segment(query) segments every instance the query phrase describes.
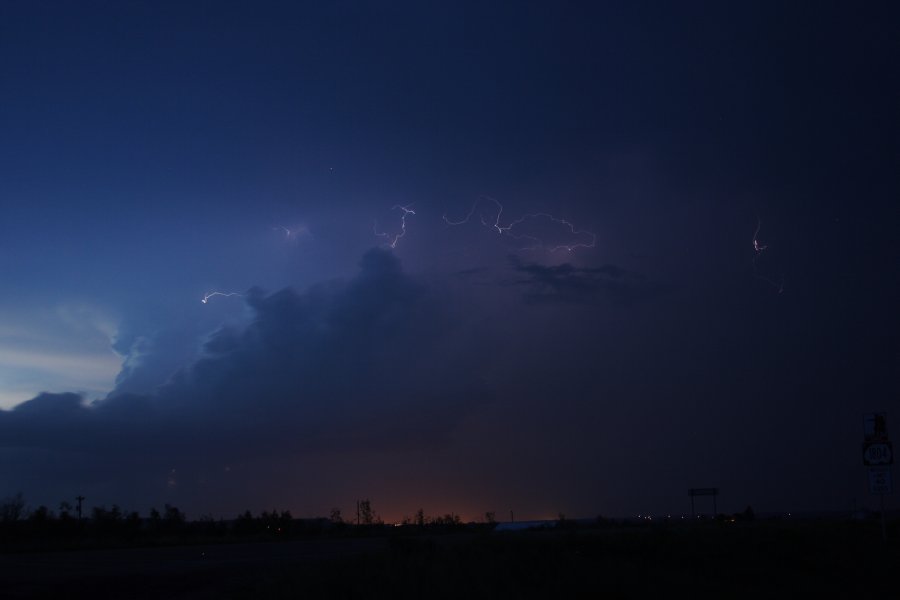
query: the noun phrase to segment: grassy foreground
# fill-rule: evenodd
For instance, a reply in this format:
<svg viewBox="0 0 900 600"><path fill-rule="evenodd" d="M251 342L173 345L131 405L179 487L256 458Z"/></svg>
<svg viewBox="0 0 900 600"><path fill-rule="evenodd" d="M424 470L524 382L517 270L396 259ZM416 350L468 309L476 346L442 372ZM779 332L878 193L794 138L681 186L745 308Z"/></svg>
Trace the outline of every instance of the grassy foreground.
<svg viewBox="0 0 900 600"><path fill-rule="evenodd" d="M198 569L167 569L165 560L153 562L155 566L130 575L96 574L14 588L13 597L40 596L114 598L555 598L577 597L636 598L692 594L704 597L872 597L898 597L899 550L896 524L892 524L890 545L883 544L877 524L826 521L804 522L758 522L750 523L711 523L666 526L621 526L602 529L574 529L500 533L458 533L441 535L397 533L362 552L339 552L317 560L314 556L296 560L232 560ZM275 542L256 544L260 551ZM152 552L167 553L165 547Z"/></svg>
<svg viewBox="0 0 900 600"><path fill-rule="evenodd" d="M303 570L274 573L234 591L245 597L302 597L307 593L324 597L483 598L658 597L687 591L710 597L813 596L860 598L882 591L889 597L899 597L898 547L884 547L877 528L816 523L793 525L750 524L737 527L710 527L639 529L580 532L523 532L463 539L395 538L389 551Z"/></svg>

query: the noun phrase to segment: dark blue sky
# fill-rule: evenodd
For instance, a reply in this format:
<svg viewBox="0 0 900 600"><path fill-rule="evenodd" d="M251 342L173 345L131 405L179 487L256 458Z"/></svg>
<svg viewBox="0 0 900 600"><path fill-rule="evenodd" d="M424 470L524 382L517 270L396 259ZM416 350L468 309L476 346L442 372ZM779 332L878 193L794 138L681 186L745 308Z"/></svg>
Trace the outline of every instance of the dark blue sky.
<svg viewBox="0 0 900 600"><path fill-rule="evenodd" d="M54 504L77 495L141 510L170 501L194 515L276 507L316 516L365 496L390 520L416 511L541 516L687 511L686 487L719 486L724 510L842 509L869 502L859 449L864 412L897 412L900 372L900 146L897 10L889 4L673 3L383 3L79 2L8 1L0 4L0 405L0 481L35 504ZM242 293L199 302L210 291Z"/></svg>

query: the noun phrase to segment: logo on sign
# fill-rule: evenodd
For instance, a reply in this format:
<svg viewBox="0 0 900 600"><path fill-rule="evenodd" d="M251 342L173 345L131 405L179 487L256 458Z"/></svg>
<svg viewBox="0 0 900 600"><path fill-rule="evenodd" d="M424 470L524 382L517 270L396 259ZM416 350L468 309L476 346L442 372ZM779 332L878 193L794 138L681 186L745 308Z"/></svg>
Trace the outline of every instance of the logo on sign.
<svg viewBox="0 0 900 600"><path fill-rule="evenodd" d="M889 465L893 464L892 446L890 442L872 442L864 444L863 453L864 465L869 466Z"/></svg>

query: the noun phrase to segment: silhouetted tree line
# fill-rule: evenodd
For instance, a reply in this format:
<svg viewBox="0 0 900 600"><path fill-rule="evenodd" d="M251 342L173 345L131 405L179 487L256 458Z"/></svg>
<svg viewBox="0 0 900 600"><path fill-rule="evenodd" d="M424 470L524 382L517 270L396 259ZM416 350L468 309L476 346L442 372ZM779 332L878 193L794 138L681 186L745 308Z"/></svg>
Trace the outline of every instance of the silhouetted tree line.
<svg viewBox="0 0 900 600"><path fill-rule="evenodd" d="M57 512L43 505L28 511L21 493L0 501L0 542L36 541L73 538L114 539L128 541L157 536L177 536L198 533L213 533L215 529L227 530L209 518L188 523L184 513L174 506L165 504L162 512L154 508L145 518L136 511L125 511L117 505L93 507L89 512L79 515L68 502L61 502Z"/></svg>
<svg viewBox="0 0 900 600"><path fill-rule="evenodd" d="M402 520L401 524L408 527L411 526L424 529L437 530L465 529L466 525L462 521L459 515L450 513L442 515L433 516L429 516L425 514L424 510L420 507L412 518L406 517ZM493 513L486 513L492 519L493 519ZM489 524L493 525L494 521L488 520Z"/></svg>
<svg viewBox="0 0 900 600"><path fill-rule="evenodd" d="M229 520L205 516L189 521L183 511L166 503L161 510L154 508L145 516L136 511L127 511L118 506L96 506L79 514L69 502L61 502L56 511L43 505L29 511L20 493L0 500L0 546L28 544L39 545L59 541L111 543L165 543L199 541L212 541L216 539L248 539L273 540L323 535L369 535L387 531L388 527L377 516L368 500L361 502L361 525L356 527L344 521L338 508L333 510L330 518L296 519L287 511L270 510L254 515L248 510Z"/></svg>
<svg viewBox="0 0 900 600"><path fill-rule="evenodd" d="M254 517L248 509L233 522L233 531L239 535L255 535L288 536L304 528L295 526L295 520L289 511L278 512L277 510L263 511L258 517Z"/></svg>
<svg viewBox="0 0 900 600"><path fill-rule="evenodd" d="M145 516L136 511L126 511L117 505L83 508L79 496L77 509L67 501L61 502L55 511L43 505L29 511L22 493L0 500L0 549L13 549L25 546L40 547L92 544L108 545L133 544L203 543L219 540L247 540L272 541L324 535L332 536L409 535L463 531L491 531L496 525L495 512L486 512L480 523L464 523L458 515L452 513L430 516L420 507L412 517L405 517L398 527L386 525L376 512L368 499L357 501L355 515L346 519L339 508L332 509L329 518L297 519L288 511L268 510L256 515L247 510L232 519L215 519L208 515L189 521L183 511L167 503L160 509L153 508ZM616 527L612 521L598 517L595 523L569 521L560 513L556 527L577 528ZM733 518L744 520L753 520L753 510L749 508Z"/></svg>

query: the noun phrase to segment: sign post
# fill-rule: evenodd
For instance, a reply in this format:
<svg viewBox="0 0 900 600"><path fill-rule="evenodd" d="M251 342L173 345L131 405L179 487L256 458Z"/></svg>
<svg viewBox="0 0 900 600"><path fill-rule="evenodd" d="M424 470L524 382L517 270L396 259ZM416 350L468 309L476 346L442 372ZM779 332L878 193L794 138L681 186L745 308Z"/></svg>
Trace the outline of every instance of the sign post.
<svg viewBox="0 0 900 600"><path fill-rule="evenodd" d="M870 413L865 415L864 424L863 463L868 469L869 488L871 494L878 494L880 498L882 533L883 542L887 543L885 505L884 495L892 493L892 476L890 467L893 463L892 445L888 438L885 413Z"/></svg>
<svg viewBox="0 0 900 600"><path fill-rule="evenodd" d="M718 494L718 488L692 488L687 491L691 499L691 505L692 519L695 518L694 501L694 496L713 496L713 510L714 508L713 518L716 518L718 514L717 511L716 498Z"/></svg>

